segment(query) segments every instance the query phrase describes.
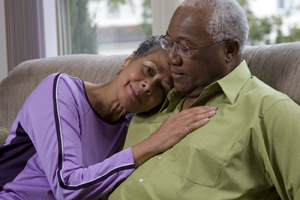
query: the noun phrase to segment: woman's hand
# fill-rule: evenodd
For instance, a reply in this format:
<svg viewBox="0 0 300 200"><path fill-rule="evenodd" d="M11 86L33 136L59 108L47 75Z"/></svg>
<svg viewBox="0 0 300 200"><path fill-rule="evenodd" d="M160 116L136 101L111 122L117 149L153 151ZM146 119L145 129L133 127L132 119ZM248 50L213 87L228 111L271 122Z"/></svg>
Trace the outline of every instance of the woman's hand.
<svg viewBox="0 0 300 200"><path fill-rule="evenodd" d="M204 106L196 107L184 110L179 113L171 115L166 121L162 123L160 127L152 134L146 139L137 144L132 147L133 155L136 167L142 164L147 160L155 155L164 151L170 148L177 143L188 134L193 131L201 127L206 124L209 120L215 113L216 107Z"/></svg>

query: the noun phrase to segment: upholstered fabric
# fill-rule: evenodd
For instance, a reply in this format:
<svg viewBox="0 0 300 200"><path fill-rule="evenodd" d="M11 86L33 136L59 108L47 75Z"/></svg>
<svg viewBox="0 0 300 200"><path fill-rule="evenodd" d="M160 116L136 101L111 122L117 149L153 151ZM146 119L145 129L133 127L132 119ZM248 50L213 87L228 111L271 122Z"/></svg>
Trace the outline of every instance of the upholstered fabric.
<svg viewBox="0 0 300 200"><path fill-rule="evenodd" d="M115 75L125 59L128 55L116 55L112 56L94 55L67 55L33 60L24 62L15 67L9 74L0 84L0 126L9 129L26 99L35 87L47 76L55 72L63 72L90 82L99 83L110 81ZM300 42L273 45L253 46L247 46L242 56L247 62L252 74L256 76L263 81L276 89L288 94L294 101L300 104Z"/></svg>
<svg viewBox="0 0 300 200"><path fill-rule="evenodd" d="M243 54L244 59L246 60L249 66L251 73L257 77L264 82L271 86L277 90L281 91L291 97L296 103L300 104L300 42L295 42L291 43L287 43L274 45L254 46L248 46L245 50Z"/></svg>

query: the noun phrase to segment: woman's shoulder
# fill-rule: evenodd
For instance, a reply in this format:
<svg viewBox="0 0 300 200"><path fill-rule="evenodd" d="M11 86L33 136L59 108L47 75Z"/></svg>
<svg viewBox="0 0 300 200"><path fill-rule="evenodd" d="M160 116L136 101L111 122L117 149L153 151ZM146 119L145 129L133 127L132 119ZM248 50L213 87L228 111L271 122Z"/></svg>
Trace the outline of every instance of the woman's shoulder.
<svg viewBox="0 0 300 200"><path fill-rule="evenodd" d="M49 75L43 80L49 80L62 79L68 81L73 81L71 82L78 81L82 82L82 80L77 77L72 76L65 73L54 73Z"/></svg>
<svg viewBox="0 0 300 200"><path fill-rule="evenodd" d="M41 83L42 84L53 84L54 87L58 87L64 85L65 85L71 88L76 87L82 88L83 84L83 80L80 79L76 77L74 77L64 73L53 73L46 77Z"/></svg>

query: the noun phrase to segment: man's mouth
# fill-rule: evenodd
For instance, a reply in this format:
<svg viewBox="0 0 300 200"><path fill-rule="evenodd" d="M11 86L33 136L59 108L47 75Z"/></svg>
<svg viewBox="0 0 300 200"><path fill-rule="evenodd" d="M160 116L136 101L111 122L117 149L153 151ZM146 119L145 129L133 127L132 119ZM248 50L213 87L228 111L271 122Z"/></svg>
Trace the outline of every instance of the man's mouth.
<svg viewBox="0 0 300 200"><path fill-rule="evenodd" d="M183 76L185 74L172 72L172 77L175 79L177 79Z"/></svg>

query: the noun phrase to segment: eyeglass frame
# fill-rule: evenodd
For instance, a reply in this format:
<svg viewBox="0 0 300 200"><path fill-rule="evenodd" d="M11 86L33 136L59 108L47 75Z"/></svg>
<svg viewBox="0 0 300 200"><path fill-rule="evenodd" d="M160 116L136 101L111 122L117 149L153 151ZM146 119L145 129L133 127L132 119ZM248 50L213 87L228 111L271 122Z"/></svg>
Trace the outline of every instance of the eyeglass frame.
<svg viewBox="0 0 300 200"><path fill-rule="evenodd" d="M190 50L194 50L204 47L210 46L215 44L222 43L232 40L233 39L226 39L216 42L200 46L196 47L188 47L184 45L174 42L169 41L166 37L168 36L166 35L160 35L159 38L160 43L162 48L167 51L171 50L173 48L174 44L178 46L177 49L175 46L176 51L180 56L187 57L191 56ZM171 48L167 49L164 48L162 43L162 39L163 39L171 43ZM182 53L180 53L180 50L179 46L181 46L187 49L188 51L188 55L182 55Z"/></svg>

